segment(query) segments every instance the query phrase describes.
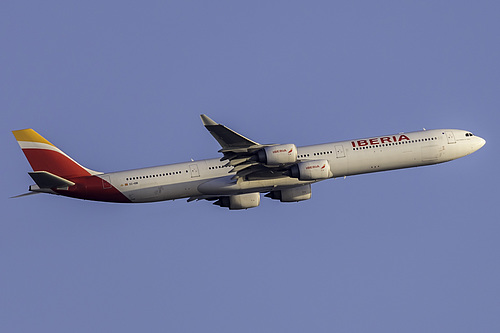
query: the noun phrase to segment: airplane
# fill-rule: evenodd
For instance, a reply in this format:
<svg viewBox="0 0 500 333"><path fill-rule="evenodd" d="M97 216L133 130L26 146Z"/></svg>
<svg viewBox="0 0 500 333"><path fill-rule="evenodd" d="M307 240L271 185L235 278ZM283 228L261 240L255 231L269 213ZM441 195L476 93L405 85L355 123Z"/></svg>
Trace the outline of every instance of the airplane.
<svg viewBox="0 0 500 333"><path fill-rule="evenodd" d="M298 147L294 144L260 144L201 114L201 119L204 126L221 146L222 158L216 158L123 171L107 173L95 171L82 166L32 129L12 131L34 172L28 172L36 185L29 186L29 192L18 196L40 193L52 194L88 200L123 203L144 203L187 198L188 202L202 200L212 201L216 205L234 210L246 209L259 206L262 192L267 197L284 202L296 202L311 199L311 184L333 178L442 163L466 156L482 148L486 141L466 130L450 129L425 130Z"/></svg>

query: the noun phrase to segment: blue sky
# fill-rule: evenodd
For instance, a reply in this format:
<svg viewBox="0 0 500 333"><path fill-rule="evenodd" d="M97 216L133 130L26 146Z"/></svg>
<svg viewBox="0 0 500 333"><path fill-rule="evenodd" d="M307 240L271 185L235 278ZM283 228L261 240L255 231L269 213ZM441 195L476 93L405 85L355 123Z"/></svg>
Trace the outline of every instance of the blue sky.
<svg viewBox="0 0 500 333"><path fill-rule="evenodd" d="M500 330L500 227L498 221L498 144L500 55L498 1L348 1L267 1L263 2L207 1L96 2L18 1L0 4L0 104L0 149L4 157L0 204L3 218L0 223L0 329L5 332L138 332L283 332L423 332L491 332ZM219 147L198 119L201 112L258 142L310 144L430 128L465 128L487 139L487 145L473 155L442 165L331 180L313 185L313 199L292 205L263 199L259 208L234 212L203 202L186 204L185 200L139 205L107 204L41 195L18 199L7 199L27 190L30 169L10 130L32 127L86 167L105 172L215 157Z"/></svg>

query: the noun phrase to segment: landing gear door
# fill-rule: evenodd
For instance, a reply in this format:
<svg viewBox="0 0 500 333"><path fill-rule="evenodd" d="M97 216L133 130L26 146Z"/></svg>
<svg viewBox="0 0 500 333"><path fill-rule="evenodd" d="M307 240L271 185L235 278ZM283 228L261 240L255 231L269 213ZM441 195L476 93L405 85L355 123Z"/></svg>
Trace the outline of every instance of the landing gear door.
<svg viewBox="0 0 500 333"><path fill-rule="evenodd" d="M449 144L453 144L457 142L456 141L453 133L454 132L449 131L445 132L445 133Z"/></svg>
<svg viewBox="0 0 500 333"><path fill-rule="evenodd" d="M197 164L192 164L188 167L190 167L191 178L193 178L200 177L198 166Z"/></svg>

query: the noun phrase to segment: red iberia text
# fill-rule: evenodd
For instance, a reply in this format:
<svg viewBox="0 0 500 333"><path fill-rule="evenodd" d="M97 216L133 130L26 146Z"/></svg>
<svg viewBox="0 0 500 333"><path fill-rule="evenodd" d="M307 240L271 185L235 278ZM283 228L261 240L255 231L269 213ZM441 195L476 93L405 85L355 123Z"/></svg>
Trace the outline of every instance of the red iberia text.
<svg viewBox="0 0 500 333"><path fill-rule="evenodd" d="M394 136L390 137L390 136L381 137L377 138L364 139L360 140L352 141L351 142L352 147L359 147L375 145L383 144L388 143L395 143L406 140L411 140L406 135L402 134L403 135Z"/></svg>

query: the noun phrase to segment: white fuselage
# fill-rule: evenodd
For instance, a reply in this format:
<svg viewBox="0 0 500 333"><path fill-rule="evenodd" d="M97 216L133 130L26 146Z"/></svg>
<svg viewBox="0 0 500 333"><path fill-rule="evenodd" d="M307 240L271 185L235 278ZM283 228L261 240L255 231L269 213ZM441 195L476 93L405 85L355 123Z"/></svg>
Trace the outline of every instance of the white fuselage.
<svg viewBox="0 0 500 333"><path fill-rule="evenodd" d="M469 135L467 131L459 130L439 129L397 134L385 136L298 147L298 161L325 159L330 163L333 174L332 178L441 163L468 155L482 147L485 142L481 137ZM223 166L227 163L217 158L103 174L98 176L110 183L127 197L131 202L148 202L205 196L228 195L253 192L265 192L283 189L317 181L304 181L286 176L277 178L254 180L233 179L235 174L230 166Z"/></svg>

